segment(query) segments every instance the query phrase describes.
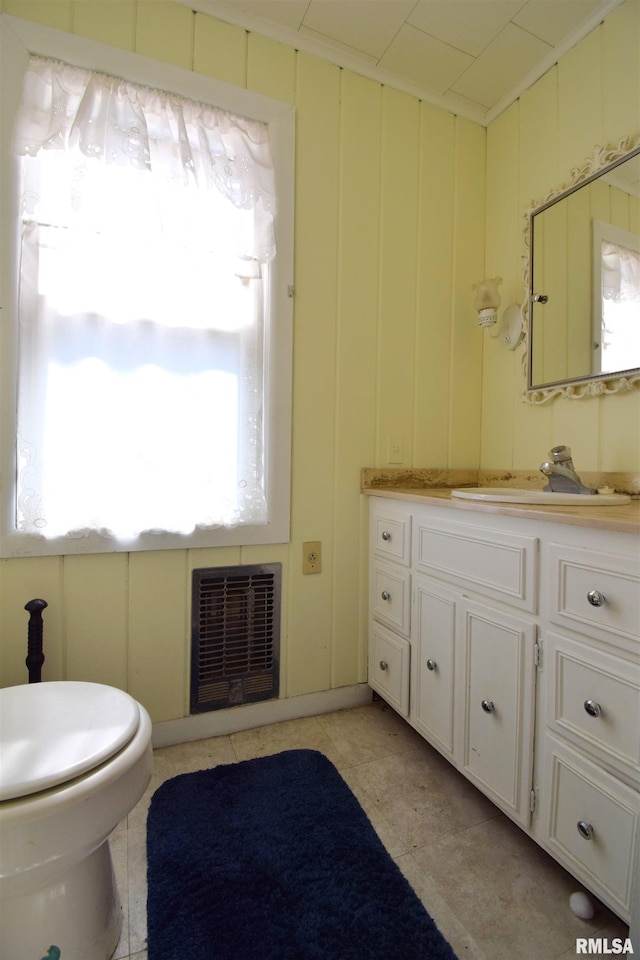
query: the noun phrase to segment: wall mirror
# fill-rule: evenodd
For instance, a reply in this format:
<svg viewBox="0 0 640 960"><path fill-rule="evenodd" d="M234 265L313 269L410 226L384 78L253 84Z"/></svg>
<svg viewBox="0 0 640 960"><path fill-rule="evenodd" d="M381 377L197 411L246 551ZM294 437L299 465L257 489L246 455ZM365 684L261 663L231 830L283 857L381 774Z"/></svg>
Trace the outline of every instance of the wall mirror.
<svg viewBox="0 0 640 960"><path fill-rule="evenodd" d="M544 200L525 211L523 278L528 291L523 310L527 348L524 360L528 385L523 399L538 404L557 396L574 398L613 393L640 385L640 137L633 142L625 138L615 149L596 148L593 156L581 167L572 170L570 183L550 192Z"/></svg>

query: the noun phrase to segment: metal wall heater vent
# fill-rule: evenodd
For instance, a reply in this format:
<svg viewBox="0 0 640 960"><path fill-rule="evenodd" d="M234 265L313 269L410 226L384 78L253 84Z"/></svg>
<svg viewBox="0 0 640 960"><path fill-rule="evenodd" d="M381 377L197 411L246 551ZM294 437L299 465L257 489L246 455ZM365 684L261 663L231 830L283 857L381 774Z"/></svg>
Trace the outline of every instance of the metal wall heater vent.
<svg viewBox="0 0 640 960"><path fill-rule="evenodd" d="M193 571L192 590L192 634L191 713L205 712L241 704L277 698L279 694L279 660L281 592L281 564L267 564L197 569Z"/></svg>

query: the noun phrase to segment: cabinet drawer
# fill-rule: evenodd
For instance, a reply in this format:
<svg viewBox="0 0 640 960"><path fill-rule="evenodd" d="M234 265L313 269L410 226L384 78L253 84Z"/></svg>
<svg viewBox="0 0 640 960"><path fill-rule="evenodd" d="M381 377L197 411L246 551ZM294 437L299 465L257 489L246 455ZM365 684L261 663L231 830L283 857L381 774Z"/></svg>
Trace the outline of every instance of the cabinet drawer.
<svg viewBox="0 0 640 960"><path fill-rule="evenodd" d="M553 621L605 639L620 638L633 641L638 639L640 624L640 561L631 557L606 554L554 544L549 545L552 607L551 616Z"/></svg>
<svg viewBox="0 0 640 960"><path fill-rule="evenodd" d="M568 638L550 634L550 682L554 695L549 704L548 726L569 739L593 755L595 759L630 777L636 783L640 782L640 663L633 663Z"/></svg>
<svg viewBox="0 0 640 960"><path fill-rule="evenodd" d="M548 840L553 853L578 877L584 877L587 885L627 920L630 911L634 853L639 825L638 794L567 747L548 738L549 766L547 782L550 786L548 821Z"/></svg>
<svg viewBox="0 0 640 960"><path fill-rule="evenodd" d="M537 539L453 523L439 524L430 520L424 521L417 517L413 537L416 567L421 572L448 580L472 590L481 595L502 601L529 612L535 612L537 605Z"/></svg>
<svg viewBox="0 0 640 960"><path fill-rule="evenodd" d="M376 563L372 566L371 577L371 609L375 618L408 637L410 630L410 572L400 567Z"/></svg>
<svg viewBox="0 0 640 960"><path fill-rule="evenodd" d="M410 515L390 510L373 509L371 515L371 548L377 555L402 564L408 566L411 558L411 522Z"/></svg>
<svg viewBox="0 0 640 960"><path fill-rule="evenodd" d="M371 626L369 649L368 684L379 693L387 703L403 716L408 716L409 707L410 646L409 641L396 635L382 626L374 622Z"/></svg>

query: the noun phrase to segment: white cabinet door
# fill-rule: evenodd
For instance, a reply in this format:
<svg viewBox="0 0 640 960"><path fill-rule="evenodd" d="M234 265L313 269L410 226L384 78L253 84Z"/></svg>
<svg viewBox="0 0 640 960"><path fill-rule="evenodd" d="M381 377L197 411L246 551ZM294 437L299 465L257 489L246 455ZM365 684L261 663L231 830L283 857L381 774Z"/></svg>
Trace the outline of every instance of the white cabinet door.
<svg viewBox="0 0 640 960"><path fill-rule="evenodd" d="M457 606L457 638L460 662L457 677L456 753L460 770L498 805L524 826L529 826L533 752L536 624L519 617L461 598Z"/></svg>
<svg viewBox="0 0 640 960"><path fill-rule="evenodd" d="M412 668L412 720L417 730L450 760L454 761L454 689L455 667L455 622L456 594L446 589L442 584L424 577L414 576L412 623L415 658Z"/></svg>

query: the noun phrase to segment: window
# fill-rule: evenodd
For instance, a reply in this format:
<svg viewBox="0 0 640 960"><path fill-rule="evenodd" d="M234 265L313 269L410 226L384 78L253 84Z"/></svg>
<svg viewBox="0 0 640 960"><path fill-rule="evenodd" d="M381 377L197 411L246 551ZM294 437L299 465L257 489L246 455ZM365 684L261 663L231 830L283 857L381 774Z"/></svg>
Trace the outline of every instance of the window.
<svg viewBox="0 0 640 960"><path fill-rule="evenodd" d="M178 83L167 95L167 81L184 81L184 72L160 67L162 84L138 85L135 56L108 75L46 58L30 57L14 143L22 160L18 229L13 233L14 345L17 349L15 429L3 440L12 469L3 485L3 554L93 552L288 540L288 468L290 368L290 306L282 286L290 266L291 203L283 184L282 114L287 114L290 137L291 109L279 103L276 122L218 109L213 88L206 99L182 98ZM12 398L5 394L2 404L11 411Z"/></svg>
<svg viewBox="0 0 640 960"><path fill-rule="evenodd" d="M628 370L640 366L640 248L637 235L604 221L593 220L594 297L594 325L593 330L594 372L603 373Z"/></svg>

